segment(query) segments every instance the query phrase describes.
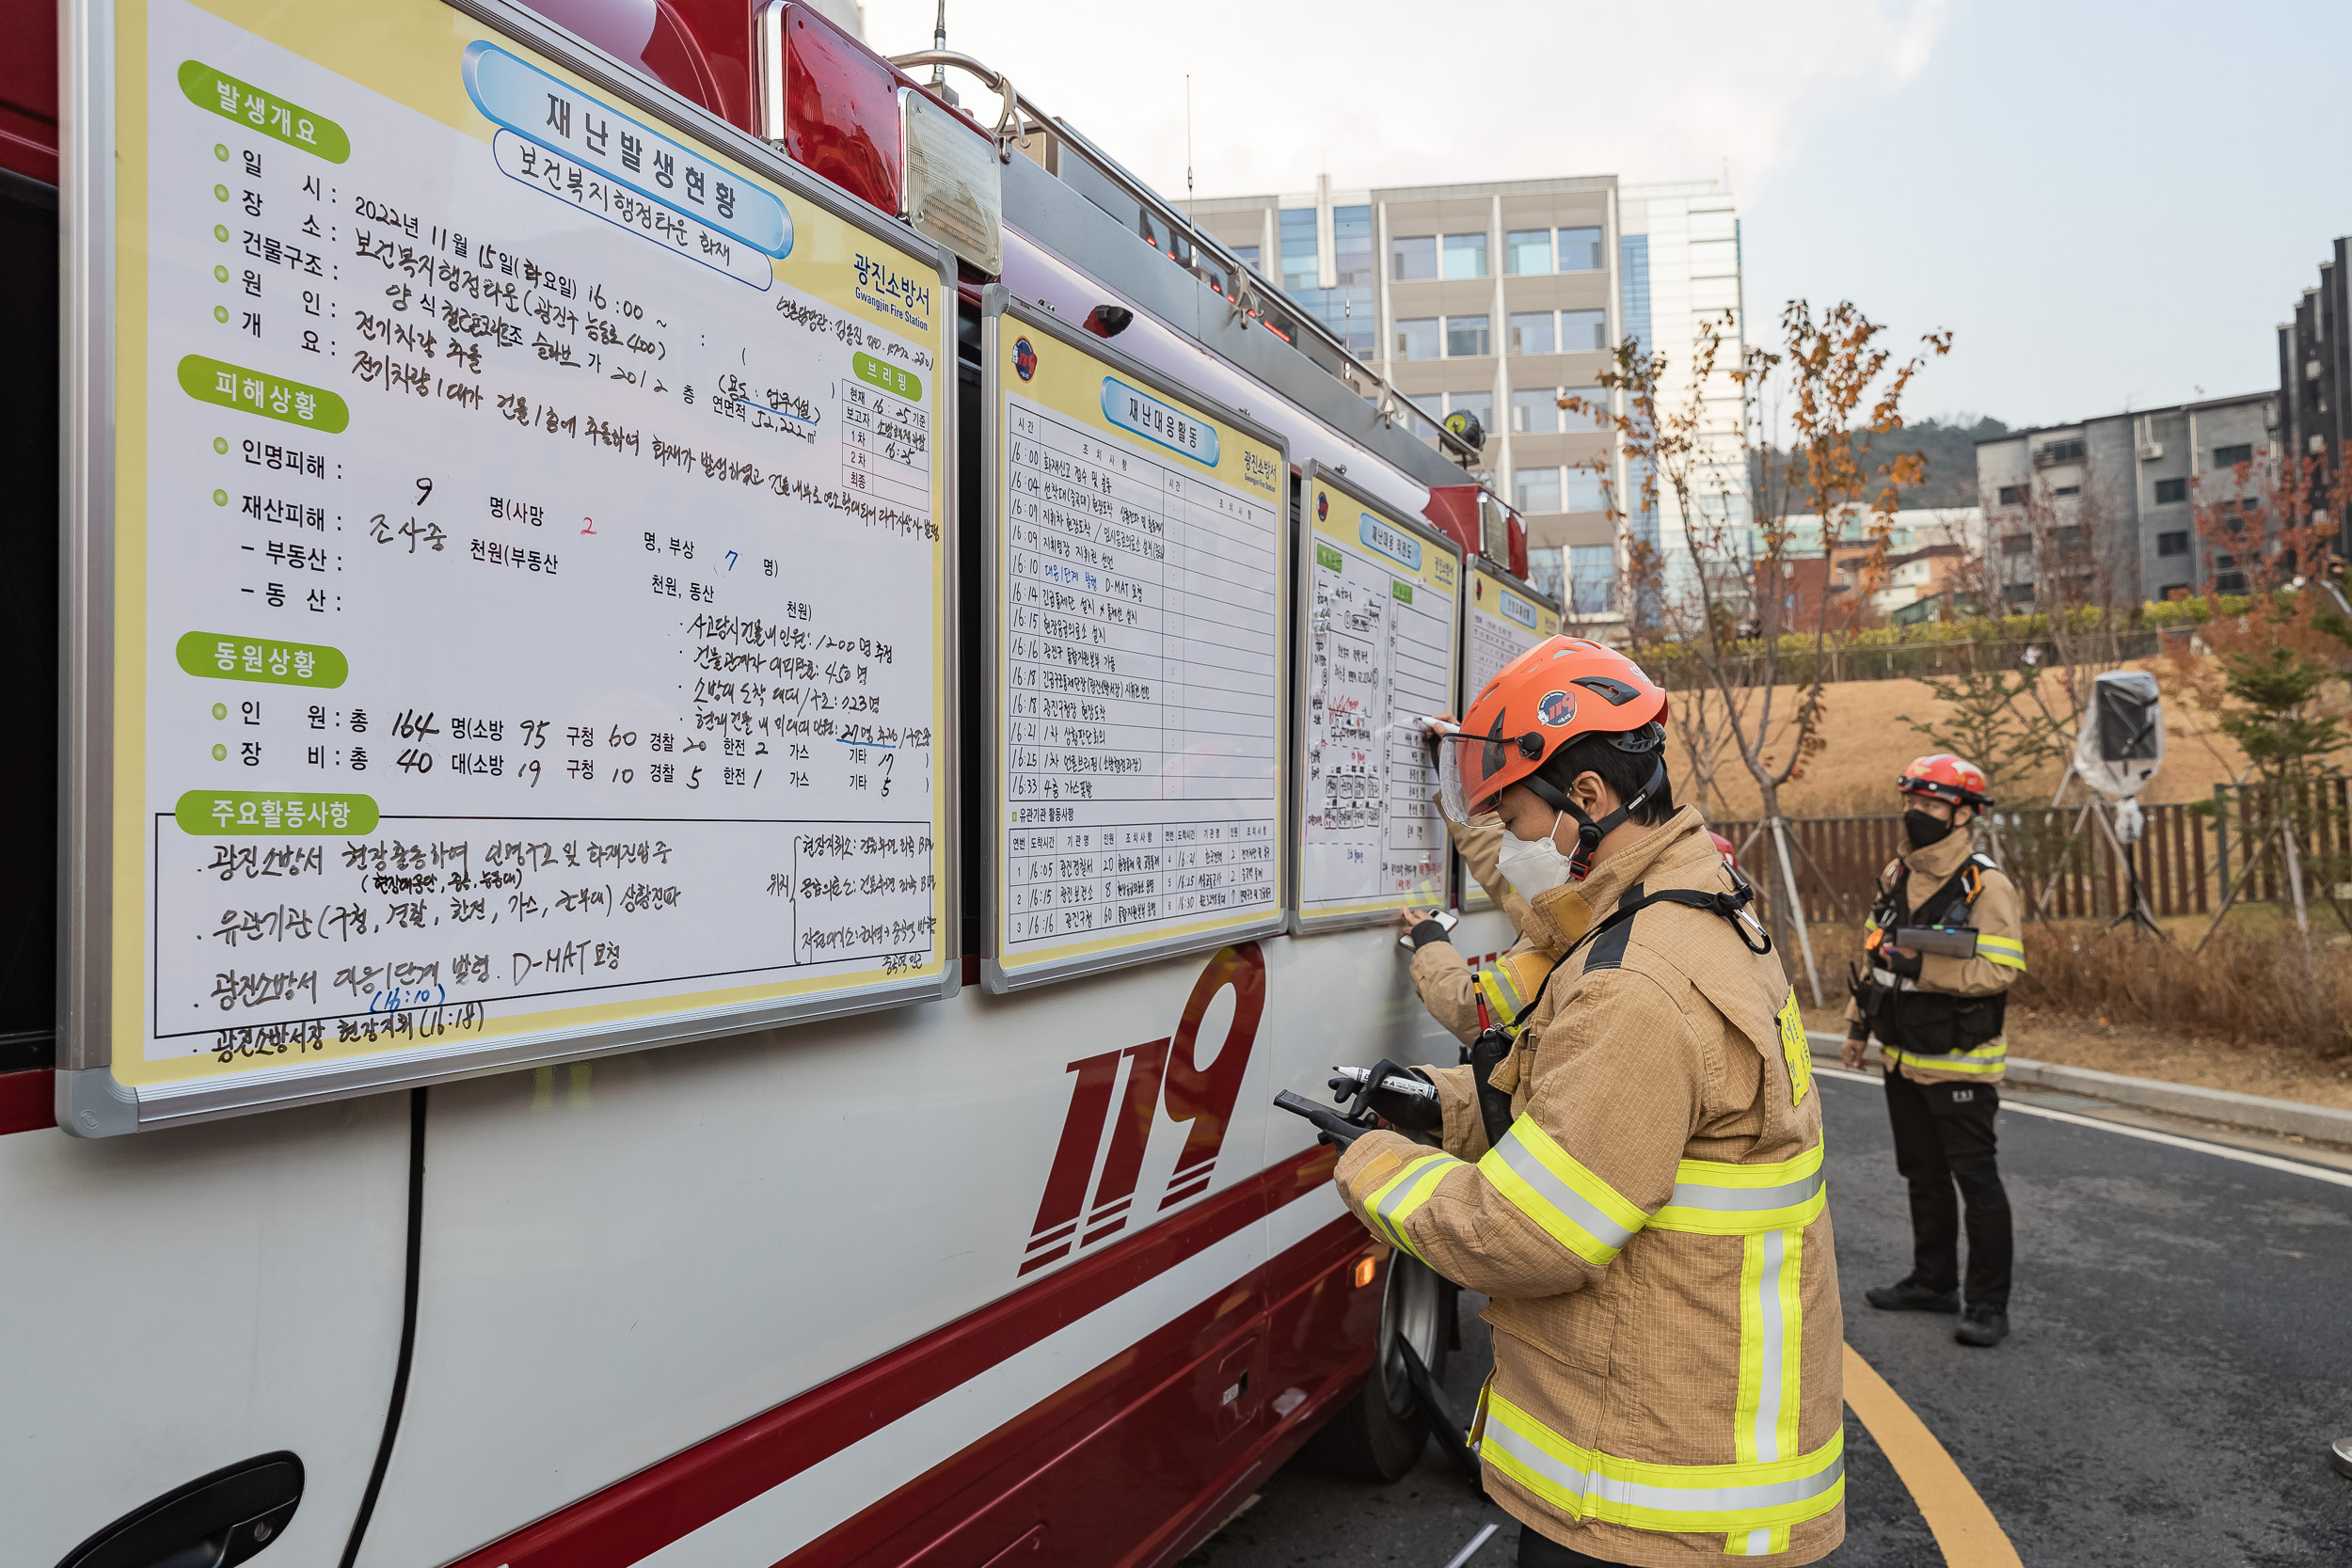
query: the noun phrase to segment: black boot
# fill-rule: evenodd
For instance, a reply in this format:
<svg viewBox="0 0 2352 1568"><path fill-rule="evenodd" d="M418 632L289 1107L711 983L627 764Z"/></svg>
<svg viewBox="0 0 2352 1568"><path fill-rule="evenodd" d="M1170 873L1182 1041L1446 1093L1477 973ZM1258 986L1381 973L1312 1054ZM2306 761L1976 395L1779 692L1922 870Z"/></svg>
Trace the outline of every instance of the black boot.
<svg viewBox="0 0 2352 1568"><path fill-rule="evenodd" d="M1933 1291L1919 1284L1915 1277L1907 1277L1894 1285L1868 1288L1865 1297L1872 1307L1893 1311L1905 1310L1942 1313L1954 1313L1960 1310L1959 1293L1956 1290Z"/></svg>
<svg viewBox="0 0 2352 1568"><path fill-rule="evenodd" d="M1978 1304L1970 1304L1955 1332L1955 1339L1962 1344L1989 1349L1998 1344L2010 1332L2005 1309Z"/></svg>

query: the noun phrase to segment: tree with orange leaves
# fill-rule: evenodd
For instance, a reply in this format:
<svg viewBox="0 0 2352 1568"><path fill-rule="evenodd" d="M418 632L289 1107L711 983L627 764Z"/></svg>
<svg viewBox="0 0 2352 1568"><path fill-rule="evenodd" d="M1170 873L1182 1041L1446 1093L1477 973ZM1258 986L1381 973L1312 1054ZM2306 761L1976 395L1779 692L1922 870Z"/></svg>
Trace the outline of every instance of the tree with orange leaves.
<svg viewBox="0 0 2352 1568"><path fill-rule="evenodd" d="M1830 521L1867 508L1868 554L1863 582L1883 574L1899 487L1924 479L1924 459L1915 451L1873 464L1869 442L1902 428L1901 399L1928 358L1949 352L1949 331L1929 333L1912 357L1899 361L1883 326L1845 301L1817 314L1808 301L1791 300L1782 310L1780 349L1738 345L1734 314L1702 324L1688 396L1669 407L1660 404L1665 357L1625 341L1598 378L1604 389L1627 394L1623 414L1576 397L1562 402L1613 430L1636 479L1643 512L1655 509L1666 486L1682 519L1690 570L1678 574L1661 560L1634 594L1655 595L1657 617L1714 702L1726 740L1758 789L1780 878L1769 906L1780 938L1801 948L1816 1006L1823 1001L1779 793L1824 746L1829 597L1820 594L1806 626L1795 626L1779 585L1793 574L1798 515ZM1790 706L1781 693L1783 634L1812 637L1811 673ZM1735 357L1722 372L1738 396L1734 430L1720 430L1710 397L1727 345ZM1738 464L1721 461L1723 450L1737 443ZM1758 652L1751 657L1740 644L1752 636ZM1628 515L1611 499L1613 519Z"/></svg>

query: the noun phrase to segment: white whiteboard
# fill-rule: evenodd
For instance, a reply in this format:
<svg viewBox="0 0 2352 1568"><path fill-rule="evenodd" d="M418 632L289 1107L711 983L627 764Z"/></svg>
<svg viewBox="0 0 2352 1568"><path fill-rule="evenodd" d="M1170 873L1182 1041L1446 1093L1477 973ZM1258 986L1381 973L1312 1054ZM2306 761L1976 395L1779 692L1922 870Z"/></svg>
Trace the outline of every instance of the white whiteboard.
<svg viewBox="0 0 2352 1568"><path fill-rule="evenodd" d="M1451 709L1455 689L1461 560L1457 545L1417 520L1400 518L1311 462L1303 478L1299 577L1303 637L1297 928L1378 921L1406 907L1441 906L1446 900L1447 849L1443 822L1432 800L1437 782L1425 744L1423 721Z"/></svg>
<svg viewBox="0 0 2352 1568"><path fill-rule="evenodd" d="M1556 603L1526 582L1482 557L1470 562L1470 595L1464 619L1464 638L1462 715L1500 671L1523 653L1560 632L1563 618ZM1493 901L1466 868L1461 878L1460 906L1468 911L1491 908Z"/></svg>
<svg viewBox="0 0 2352 1568"><path fill-rule="evenodd" d="M1274 931L1281 923L1288 562L1282 540L1287 454L1279 440L1041 313L1015 304L990 318L985 354L990 517L988 633L995 911L985 983L1000 990Z"/></svg>
<svg viewBox="0 0 2352 1568"><path fill-rule="evenodd" d="M113 122L121 165L115 512L119 585L95 585L88 625L114 624L132 650L92 708L120 715L111 788L135 807L111 847L132 876L114 911L112 1039L81 1042L153 1121L938 994L954 984L938 942L948 896L944 429L955 293L935 258L843 219L722 128L702 140L433 0L244 10L260 34L182 0L133 0L145 47Z"/></svg>

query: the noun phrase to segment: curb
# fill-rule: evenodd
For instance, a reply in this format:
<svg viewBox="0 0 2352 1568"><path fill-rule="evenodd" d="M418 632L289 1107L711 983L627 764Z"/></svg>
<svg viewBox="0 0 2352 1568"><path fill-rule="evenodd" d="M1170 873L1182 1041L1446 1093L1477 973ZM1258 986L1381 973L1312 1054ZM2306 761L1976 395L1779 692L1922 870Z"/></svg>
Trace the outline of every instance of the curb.
<svg viewBox="0 0 2352 1568"><path fill-rule="evenodd" d="M2129 1107L2352 1148L2352 1112L2263 1097L2122 1075L2011 1056L2007 1062L2004 1082L2101 1099ZM1826 1031L1807 1031L1818 1060L1838 1066L1843 1037ZM1869 1060L1880 1066L1874 1048Z"/></svg>

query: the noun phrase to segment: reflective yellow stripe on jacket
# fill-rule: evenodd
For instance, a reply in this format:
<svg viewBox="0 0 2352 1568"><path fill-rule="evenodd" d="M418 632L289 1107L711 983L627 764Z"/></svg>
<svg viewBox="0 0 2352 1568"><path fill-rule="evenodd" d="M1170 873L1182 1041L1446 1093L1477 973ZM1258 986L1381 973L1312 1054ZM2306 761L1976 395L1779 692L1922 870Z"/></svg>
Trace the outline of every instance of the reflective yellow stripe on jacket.
<svg viewBox="0 0 2352 1568"><path fill-rule="evenodd" d="M1804 1227L1821 1212L1827 1199L1821 1167L1825 1144L1817 1141L1811 1148L1791 1160L1767 1164L1744 1164L1688 1160L1678 1163L1676 1186L1668 1203L1648 1219L1658 1228L1705 1234L1755 1236L1764 1232Z"/></svg>
<svg viewBox="0 0 2352 1568"><path fill-rule="evenodd" d="M1881 1042L1881 1052L1891 1065L1912 1064L1926 1069L1985 1076L2003 1071L2006 1061L2006 1044L2004 1039L1996 1039L1971 1050L1937 1054L1913 1053Z"/></svg>
<svg viewBox="0 0 2352 1568"><path fill-rule="evenodd" d="M1404 1170L1375 1190L1364 1204L1374 1227L1388 1241L1427 1263L1408 1238L1405 1221L1433 1196L1438 1184L1453 1169L1465 1168L1465 1163L1443 1153L1433 1153L1412 1161Z"/></svg>
<svg viewBox="0 0 2352 1568"><path fill-rule="evenodd" d="M1530 1000L1521 990L1516 973L1506 958L1499 958L1481 966L1477 974L1476 985L1486 1005L1490 1023L1502 1025L1512 1023Z"/></svg>
<svg viewBox="0 0 2352 1568"><path fill-rule="evenodd" d="M2027 969L2024 947L2021 940L1992 936L1979 932L1977 939L1978 955L1994 964L2010 968L2022 973Z"/></svg>
<svg viewBox="0 0 2352 1568"><path fill-rule="evenodd" d="M1623 1460L1570 1443L1489 1387L1482 1396L1480 1450L1483 1460L1569 1516L1665 1532L1725 1533L1729 1552L1752 1556L1776 1539L1786 1547L1788 1527L1829 1513L1843 1500L1842 1428L1811 1454L1708 1465L1669 1465Z"/></svg>
<svg viewBox="0 0 2352 1568"><path fill-rule="evenodd" d="M1479 1160L1479 1171L1505 1198L1566 1249L1597 1267L1606 1267L1632 1236L1649 1222L1642 1211L1571 1156L1530 1117L1520 1117L1502 1141Z"/></svg>

